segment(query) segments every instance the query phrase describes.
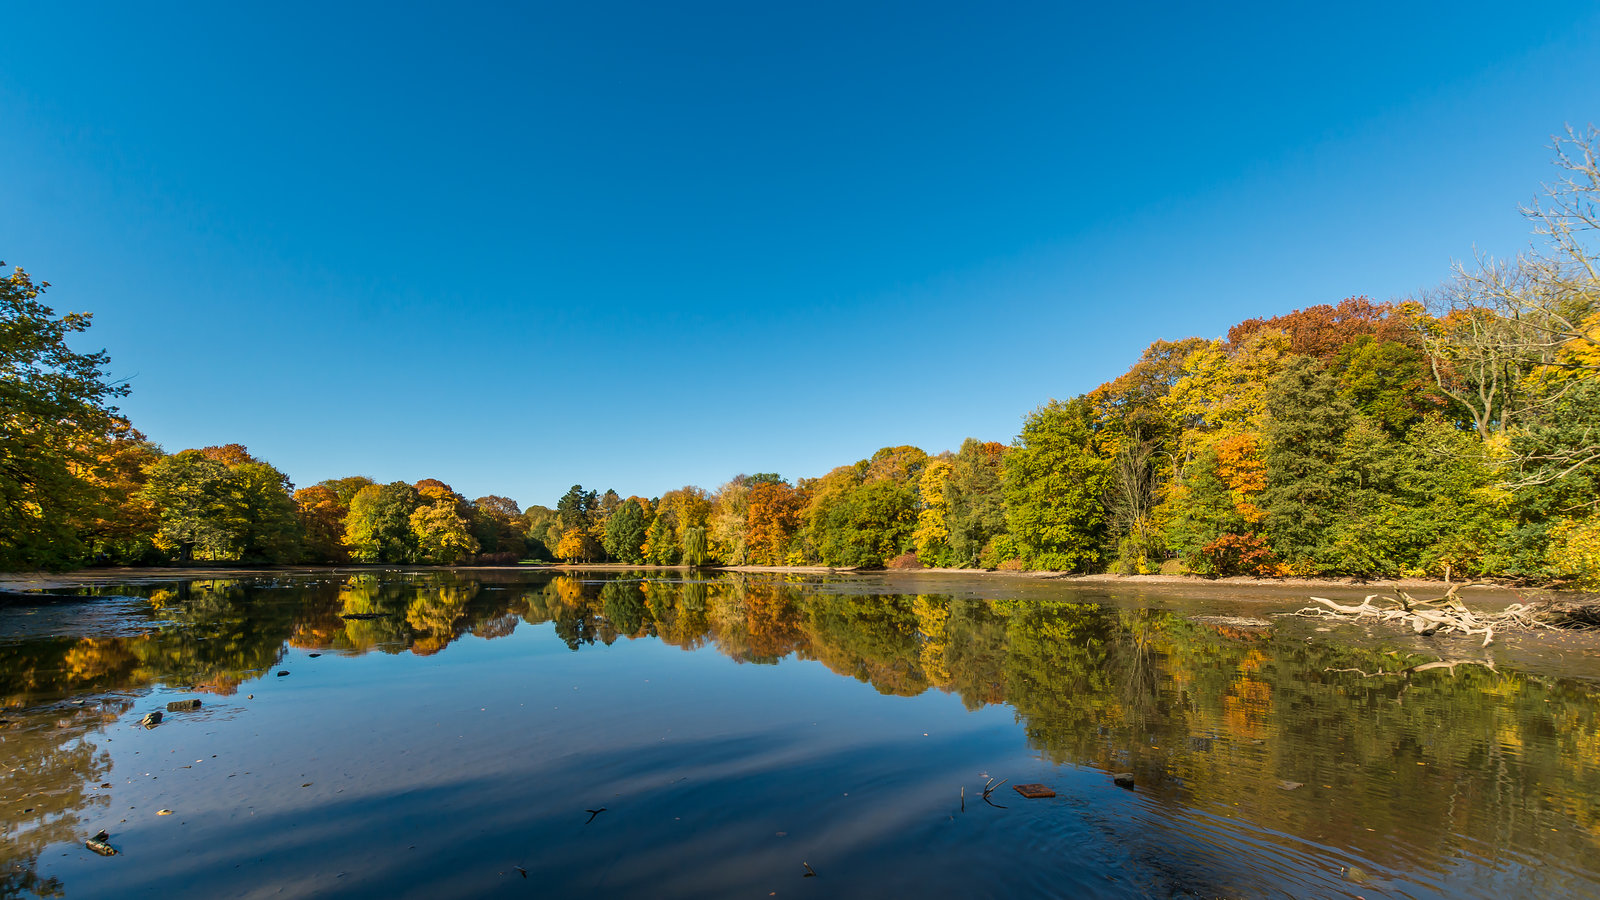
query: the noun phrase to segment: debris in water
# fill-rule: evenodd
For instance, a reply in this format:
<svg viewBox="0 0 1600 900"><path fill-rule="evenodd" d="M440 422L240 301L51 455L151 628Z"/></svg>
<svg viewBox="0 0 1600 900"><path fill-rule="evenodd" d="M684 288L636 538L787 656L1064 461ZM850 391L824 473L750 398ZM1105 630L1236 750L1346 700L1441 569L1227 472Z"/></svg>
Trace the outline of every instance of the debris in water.
<svg viewBox="0 0 1600 900"><path fill-rule="evenodd" d="M1285 780L1280 780L1278 783L1283 790L1292 791L1304 786L1303 783L1296 782Z"/></svg>
<svg viewBox="0 0 1600 900"><path fill-rule="evenodd" d="M586 809L585 811L590 813L590 818L586 821L586 825L593 821L599 814L608 810L604 806L597 809Z"/></svg>
<svg viewBox="0 0 1600 900"><path fill-rule="evenodd" d="M277 677L283 677L289 675L289 672L286 670L281 670L276 673Z"/></svg>
<svg viewBox="0 0 1600 900"><path fill-rule="evenodd" d="M1052 798L1057 795L1053 790L1040 783L1014 785L1014 789L1024 797L1029 799Z"/></svg>
<svg viewBox="0 0 1600 900"><path fill-rule="evenodd" d="M173 810L164 808L157 811L157 816L164 816L173 815Z"/></svg>
<svg viewBox="0 0 1600 900"><path fill-rule="evenodd" d="M185 699L187 700L173 701L166 703L166 709L173 712L193 710L201 708L203 702L199 699Z"/></svg>
<svg viewBox="0 0 1600 900"><path fill-rule="evenodd" d="M109 835L107 831L101 830L95 835L85 841L85 846L100 855L109 857L117 855L118 851L107 842Z"/></svg>
<svg viewBox="0 0 1600 900"><path fill-rule="evenodd" d="M321 656L321 653L311 653L307 658L317 658Z"/></svg>
<svg viewBox="0 0 1600 900"><path fill-rule="evenodd" d="M985 785L982 798L988 804L997 808L1005 809L1005 806L993 803L990 799L991 794L1001 786L1002 786L1010 779L1003 779L997 783L990 777L989 783Z"/></svg>
<svg viewBox="0 0 1600 900"><path fill-rule="evenodd" d="M527 870L520 866L513 866L514 869L519 872L524 879L528 878Z"/></svg>
<svg viewBox="0 0 1600 900"><path fill-rule="evenodd" d="M807 872L803 877L817 877L816 871L810 866L808 862L803 862L802 865L806 868Z"/></svg>

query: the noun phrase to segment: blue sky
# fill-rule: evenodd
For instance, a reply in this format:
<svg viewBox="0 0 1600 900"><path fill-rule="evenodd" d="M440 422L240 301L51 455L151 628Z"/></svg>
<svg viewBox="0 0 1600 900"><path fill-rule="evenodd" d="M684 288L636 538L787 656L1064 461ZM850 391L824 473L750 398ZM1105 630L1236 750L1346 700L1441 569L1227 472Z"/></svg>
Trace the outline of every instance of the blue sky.
<svg viewBox="0 0 1600 900"><path fill-rule="evenodd" d="M740 471L810 477L894 443L953 450L966 435L1009 442L1031 408L1115 378L1153 339L1221 335L1234 321L1362 294L1389 300L1440 281L1453 258L1521 250L1532 238L1516 210L1550 177L1550 134L1600 120L1600 7L1555 2L1520 8L1507 4L1173 5L955 4L17 4L7 9L0 96L0 258L50 281L55 308L96 313L83 349L105 348L134 389L122 409L167 450L240 441L303 484L357 472L385 481L438 476L463 491L550 505L571 483L651 495L691 482L711 489Z"/></svg>

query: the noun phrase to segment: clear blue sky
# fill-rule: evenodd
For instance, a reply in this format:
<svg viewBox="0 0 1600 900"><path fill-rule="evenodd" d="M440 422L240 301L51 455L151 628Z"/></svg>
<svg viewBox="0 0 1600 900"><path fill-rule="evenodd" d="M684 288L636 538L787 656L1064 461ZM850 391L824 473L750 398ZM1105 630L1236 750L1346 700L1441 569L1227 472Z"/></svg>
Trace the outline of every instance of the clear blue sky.
<svg viewBox="0 0 1600 900"><path fill-rule="evenodd" d="M810 477L894 443L953 450L968 435L1009 442L1030 409L1119 375L1152 339L1221 335L1232 322L1359 294L1388 300L1440 281L1454 257L1518 251L1532 238L1515 209L1551 177L1549 135L1600 119L1600 9L1593 4L1197 4L370 4L9 4L0 72L0 258L52 281L51 303L97 317L83 349L106 348L135 391L122 408L167 450L240 441L303 484L359 472L383 481L437 476L464 491L550 505L571 483L650 495L691 482L711 489L739 471Z"/></svg>

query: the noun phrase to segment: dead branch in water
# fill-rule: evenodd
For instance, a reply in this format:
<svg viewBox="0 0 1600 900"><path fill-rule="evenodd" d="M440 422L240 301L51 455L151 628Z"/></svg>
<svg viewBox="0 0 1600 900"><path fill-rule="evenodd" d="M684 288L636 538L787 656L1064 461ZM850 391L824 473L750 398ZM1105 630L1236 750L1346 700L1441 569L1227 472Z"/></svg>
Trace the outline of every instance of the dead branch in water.
<svg viewBox="0 0 1600 900"><path fill-rule="evenodd" d="M1474 613L1464 605L1457 594L1471 583L1449 586L1444 596L1428 600L1418 600L1396 586L1396 596L1370 594L1359 605L1342 604L1320 597L1308 598L1321 606L1308 607L1286 615L1351 622L1371 621L1406 625L1419 635L1447 634L1482 635L1485 648L1492 643L1496 632L1600 627L1600 606L1566 601L1525 604L1515 602L1499 613Z"/></svg>
<svg viewBox="0 0 1600 900"><path fill-rule="evenodd" d="M1370 673L1358 668L1325 668L1323 672L1334 673L1354 673L1366 678L1389 676L1403 676L1442 668L1449 669L1453 676L1455 667L1461 665L1478 665L1495 672L1495 667L1492 661L1456 659L1454 660L1442 660L1410 666L1392 671L1380 670Z"/></svg>

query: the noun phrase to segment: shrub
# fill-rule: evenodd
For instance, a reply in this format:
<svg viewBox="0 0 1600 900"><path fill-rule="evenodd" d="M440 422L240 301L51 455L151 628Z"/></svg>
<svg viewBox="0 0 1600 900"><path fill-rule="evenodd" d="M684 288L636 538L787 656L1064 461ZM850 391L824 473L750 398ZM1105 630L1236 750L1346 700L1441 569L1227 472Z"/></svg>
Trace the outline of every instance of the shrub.
<svg viewBox="0 0 1600 900"><path fill-rule="evenodd" d="M1273 562L1271 550L1264 541L1253 533L1240 534L1225 534L1201 548L1200 553L1210 573L1223 577L1242 575L1270 576L1279 574L1279 567Z"/></svg>
<svg viewBox="0 0 1600 900"><path fill-rule="evenodd" d="M887 561L886 567L890 569L922 569L924 567L918 556L915 552L909 552L895 557Z"/></svg>

